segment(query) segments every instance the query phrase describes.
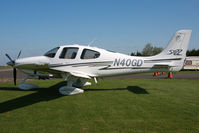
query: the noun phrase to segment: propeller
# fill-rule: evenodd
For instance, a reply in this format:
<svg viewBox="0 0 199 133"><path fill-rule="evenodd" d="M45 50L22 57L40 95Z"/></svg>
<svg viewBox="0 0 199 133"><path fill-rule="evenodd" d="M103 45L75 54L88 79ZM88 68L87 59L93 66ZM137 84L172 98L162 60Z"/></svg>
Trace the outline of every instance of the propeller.
<svg viewBox="0 0 199 133"><path fill-rule="evenodd" d="M6 57L11 61L7 63L9 65L13 67L13 73L14 85L16 85L17 71L15 67L15 60L13 60L6 52L5 56L6 54ZM17 59L20 57L21 53L21 50L18 54Z"/></svg>
<svg viewBox="0 0 199 133"><path fill-rule="evenodd" d="M20 52L18 53L17 60L19 58L21 54L21 49Z"/></svg>
<svg viewBox="0 0 199 133"><path fill-rule="evenodd" d="M16 77L17 73L16 68L13 68L13 73L14 85L16 85Z"/></svg>
<svg viewBox="0 0 199 133"><path fill-rule="evenodd" d="M14 64L16 62L13 60L12 59L7 53L5 54L10 61Z"/></svg>

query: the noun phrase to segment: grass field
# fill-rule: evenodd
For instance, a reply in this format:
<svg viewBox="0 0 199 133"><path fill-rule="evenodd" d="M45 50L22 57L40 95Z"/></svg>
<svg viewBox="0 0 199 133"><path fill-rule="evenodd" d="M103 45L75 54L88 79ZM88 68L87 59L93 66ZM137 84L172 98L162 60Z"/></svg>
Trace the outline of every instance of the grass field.
<svg viewBox="0 0 199 133"><path fill-rule="evenodd" d="M0 69L11 69L13 67L9 66L0 66Z"/></svg>
<svg viewBox="0 0 199 133"><path fill-rule="evenodd" d="M199 85L198 80L189 79L105 79L104 81L100 80L99 83L85 88L85 93L71 96L61 96L58 92L58 88L65 83L60 80L40 81L28 81L39 85L40 89L29 91L21 91L15 88L12 82L0 82L0 132L2 133L6 132L31 133L41 132L52 133L91 132L111 132L115 133L126 132L177 132L179 133L184 132L199 133Z"/></svg>

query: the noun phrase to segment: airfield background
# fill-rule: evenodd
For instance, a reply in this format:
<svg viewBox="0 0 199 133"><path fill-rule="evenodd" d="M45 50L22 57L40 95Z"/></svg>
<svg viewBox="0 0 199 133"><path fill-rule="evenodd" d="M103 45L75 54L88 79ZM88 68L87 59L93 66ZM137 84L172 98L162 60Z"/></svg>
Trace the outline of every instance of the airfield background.
<svg viewBox="0 0 199 133"><path fill-rule="evenodd" d="M186 70L199 70L199 56L190 56L186 57L186 59L185 64L183 69Z"/></svg>

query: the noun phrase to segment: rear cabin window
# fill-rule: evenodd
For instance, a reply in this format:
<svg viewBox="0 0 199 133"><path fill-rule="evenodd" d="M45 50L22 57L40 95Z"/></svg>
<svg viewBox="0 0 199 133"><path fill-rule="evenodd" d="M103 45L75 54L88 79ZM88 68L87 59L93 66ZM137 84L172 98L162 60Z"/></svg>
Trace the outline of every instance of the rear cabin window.
<svg viewBox="0 0 199 133"><path fill-rule="evenodd" d="M59 58L64 59L75 59L78 51L78 48L70 48L66 47L68 48L63 48L63 49L59 57Z"/></svg>
<svg viewBox="0 0 199 133"><path fill-rule="evenodd" d="M100 53L96 51L87 49L84 49L81 56L81 59L94 59L99 57L100 55Z"/></svg>

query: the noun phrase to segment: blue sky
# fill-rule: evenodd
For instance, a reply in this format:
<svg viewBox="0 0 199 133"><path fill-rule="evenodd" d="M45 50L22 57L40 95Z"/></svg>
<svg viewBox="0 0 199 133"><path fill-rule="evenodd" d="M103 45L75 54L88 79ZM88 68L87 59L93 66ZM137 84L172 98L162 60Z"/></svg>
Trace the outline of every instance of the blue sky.
<svg viewBox="0 0 199 133"><path fill-rule="evenodd" d="M15 58L20 50L22 50L21 57L27 57L31 56L42 55L48 50L56 46L75 43L76 44L88 45L92 42L91 46L95 46L111 50L128 54L137 51L141 51L148 42L155 46L165 47L173 34L178 30L183 29L191 29L193 30L191 39L189 49L199 49L199 14L199 1L197 0L0 0L0 44L1 48L0 55L0 65L5 65L8 60L5 56L6 53Z"/></svg>

